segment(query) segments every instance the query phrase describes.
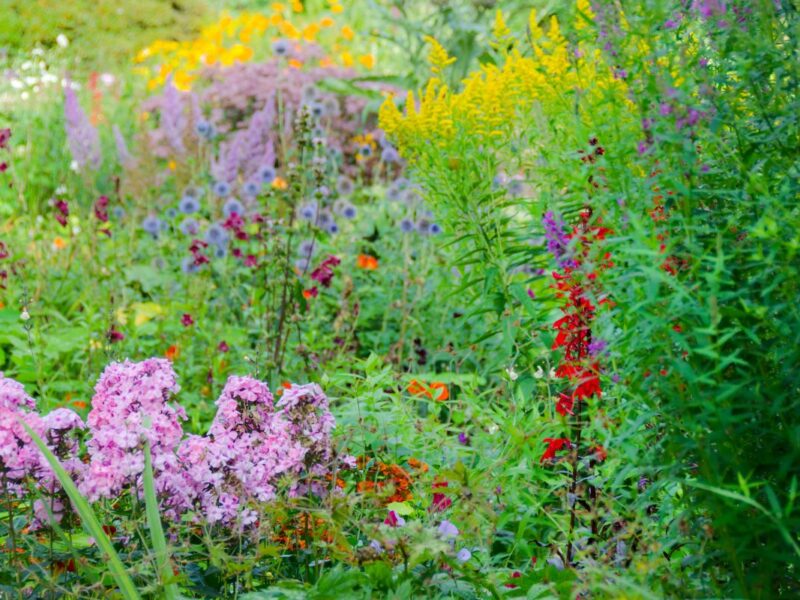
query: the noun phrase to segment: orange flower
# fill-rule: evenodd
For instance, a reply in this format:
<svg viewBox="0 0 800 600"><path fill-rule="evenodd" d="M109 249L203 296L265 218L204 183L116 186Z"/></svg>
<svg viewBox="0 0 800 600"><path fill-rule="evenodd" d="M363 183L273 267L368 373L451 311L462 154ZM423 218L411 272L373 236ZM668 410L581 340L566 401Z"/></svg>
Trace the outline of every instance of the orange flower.
<svg viewBox="0 0 800 600"><path fill-rule="evenodd" d="M179 356L180 352L178 346L173 344L167 348L165 353L165 357L171 361L174 361Z"/></svg>
<svg viewBox="0 0 800 600"><path fill-rule="evenodd" d="M288 185L288 183L283 178L279 177L275 177L275 178L272 182L272 186L277 189L283 190L287 189Z"/></svg>
<svg viewBox="0 0 800 600"><path fill-rule="evenodd" d="M446 384L442 382L432 382L430 386L415 379L408 384L407 391L413 395L418 396L425 396L430 399L434 399L434 393L438 391L435 397L436 401L444 401L450 398L449 390Z"/></svg>
<svg viewBox="0 0 800 600"><path fill-rule="evenodd" d="M414 378L409 384L406 390L413 395L418 396L425 395L431 397L430 393L425 385Z"/></svg>
<svg viewBox="0 0 800 600"><path fill-rule="evenodd" d="M450 396L448 386L442 382L433 382L431 385L431 390L439 390L439 394L435 397L437 401L443 401L448 400Z"/></svg>
<svg viewBox="0 0 800 600"><path fill-rule="evenodd" d="M53 241L53 246L56 250L60 250L64 249L67 245L67 243L63 238L56 236Z"/></svg>
<svg viewBox="0 0 800 600"><path fill-rule="evenodd" d="M72 406L79 409L84 409L87 407L87 403L84 401L77 400L72 402Z"/></svg>
<svg viewBox="0 0 800 600"><path fill-rule="evenodd" d="M359 254L357 258L357 267L362 269L371 270L376 270L378 267L378 260L374 256L363 254Z"/></svg>
<svg viewBox="0 0 800 600"><path fill-rule="evenodd" d="M408 459L408 463L410 467L416 470L423 472L423 473L428 472L429 466L424 462L412 457Z"/></svg>

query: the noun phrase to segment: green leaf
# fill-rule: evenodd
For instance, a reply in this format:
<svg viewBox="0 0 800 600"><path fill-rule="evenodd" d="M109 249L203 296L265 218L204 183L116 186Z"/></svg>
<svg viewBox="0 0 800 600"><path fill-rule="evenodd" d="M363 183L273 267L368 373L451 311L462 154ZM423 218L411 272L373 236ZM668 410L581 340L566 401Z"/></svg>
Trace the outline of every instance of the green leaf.
<svg viewBox="0 0 800 600"><path fill-rule="evenodd" d="M158 570L161 574L164 597L168 600L176 600L178 596L177 586L173 583L165 583L174 577L170 567L170 559L167 548L158 506L155 488L151 454L149 442L146 442L144 450L145 464L143 479L147 519L153 548L156 554Z"/></svg>
<svg viewBox="0 0 800 600"><path fill-rule="evenodd" d="M58 460L45 443L18 415L18 420L47 460L79 515L83 526L89 535L94 538L99 548L107 557L109 569L123 597L132 600L142 600L121 561L110 540L104 531L87 500L83 497L70 477Z"/></svg>

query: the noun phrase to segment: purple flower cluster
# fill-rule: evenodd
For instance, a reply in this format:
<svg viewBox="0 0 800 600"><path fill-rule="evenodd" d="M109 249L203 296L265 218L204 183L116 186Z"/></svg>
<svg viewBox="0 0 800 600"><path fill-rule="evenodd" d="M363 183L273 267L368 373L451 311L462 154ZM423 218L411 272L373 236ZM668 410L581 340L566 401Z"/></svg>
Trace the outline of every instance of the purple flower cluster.
<svg viewBox="0 0 800 600"><path fill-rule="evenodd" d="M158 491L167 491L178 467L175 451L183 436L181 421L187 419L182 407L172 407L167 402L170 396L180 390L170 361L163 359L150 359L137 363L128 361L109 364L97 383L88 420L91 436L87 446L90 460L79 489L92 501L115 496L125 487L131 484L138 486L144 467L144 444L149 441Z"/></svg>
<svg viewBox="0 0 800 600"><path fill-rule="evenodd" d="M242 530L254 526L261 518L263 505L273 500L282 489L292 495L325 494L329 484L326 478L335 459L330 436L335 423L324 392L315 384L287 386L277 405L266 383L247 377L230 377L216 403L218 411L206 436L184 436L181 423L186 417L183 409L167 402L179 389L170 361L154 358L137 363L129 361L109 364L97 383L88 420L88 463L81 460L79 439L87 427L73 411L59 408L43 418L36 414L34 401L18 382L0 376L0 465L7 489L21 497L31 482L46 495L34 504L34 528L50 522L51 514L60 521L69 503L57 480L19 421L20 416L46 441L88 500L112 499L129 489L141 495L145 442L151 449L157 494L164 514L176 520L189 513L195 521ZM347 469L353 461L344 458L339 466Z"/></svg>
<svg viewBox="0 0 800 600"><path fill-rule="evenodd" d="M571 253L569 245L570 239L566 231L566 226L562 218L557 216L551 211L547 211L544 215L542 221L547 242L548 251L555 257L559 267L573 267L575 263L571 257Z"/></svg>
<svg viewBox="0 0 800 600"><path fill-rule="evenodd" d="M273 397L266 384L248 377L230 377L217 403L217 414L206 436L191 436L184 441L178 454L186 470L187 498L209 524L235 525L247 528L259 519L258 505L276 497L276 481L281 475L299 473L306 450L290 433L290 424L280 413L275 411Z"/></svg>
<svg viewBox="0 0 800 600"><path fill-rule="evenodd" d="M18 496L23 490L25 478L38 473L41 467L40 454L22 425L20 418L39 434L43 433L43 425L41 419L35 412L35 402L25 391L21 384L0 374L0 472L2 472L3 485L7 491Z"/></svg>
<svg viewBox="0 0 800 600"><path fill-rule="evenodd" d="M82 108L73 89L69 83L64 88L65 99L64 104L65 127L72 156L79 169L90 167L95 169L100 166L102 157L99 134Z"/></svg>
<svg viewBox="0 0 800 600"><path fill-rule="evenodd" d="M21 384L0 374L0 468L3 492L22 498L28 490L28 484L36 486L51 498L46 502L37 498L33 505L35 519L31 524L34 529L50 521L50 512L56 520L60 521L66 509L66 502L58 482L45 457L41 454L22 424L27 424L35 433L46 441L51 449L58 457L67 471L74 477L80 475L83 465L78 457L79 442L72 433L83 429L84 425L79 416L69 409L59 409L43 417L37 415L35 402L25 391Z"/></svg>

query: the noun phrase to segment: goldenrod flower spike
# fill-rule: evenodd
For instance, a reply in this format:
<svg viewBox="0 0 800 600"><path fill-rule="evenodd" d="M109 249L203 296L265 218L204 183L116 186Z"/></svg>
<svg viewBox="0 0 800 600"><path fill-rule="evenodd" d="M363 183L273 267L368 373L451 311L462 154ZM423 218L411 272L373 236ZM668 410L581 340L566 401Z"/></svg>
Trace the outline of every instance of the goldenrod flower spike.
<svg viewBox="0 0 800 600"><path fill-rule="evenodd" d="M440 75L445 67L453 63L457 59L449 56L446 50L437 40L430 36L426 36L424 39L429 44L430 48L428 60L431 67L432 72Z"/></svg>
<svg viewBox="0 0 800 600"><path fill-rule="evenodd" d="M499 8L496 12L492 33L494 38L497 43L503 43L512 37L511 31L507 25L501 10Z"/></svg>

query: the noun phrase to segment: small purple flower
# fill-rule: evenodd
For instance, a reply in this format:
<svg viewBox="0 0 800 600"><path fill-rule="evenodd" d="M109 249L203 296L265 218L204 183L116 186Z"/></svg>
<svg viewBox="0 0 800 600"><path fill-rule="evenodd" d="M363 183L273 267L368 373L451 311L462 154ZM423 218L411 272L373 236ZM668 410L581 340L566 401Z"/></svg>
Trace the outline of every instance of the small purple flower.
<svg viewBox="0 0 800 600"><path fill-rule="evenodd" d="M458 436L458 441L463 445L469 445L470 441L470 439L468 435L464 432L460 432Z"/></svg>
<svg viewBox="0 0 800 600"><path fill-rule="evenodd" d="M456 557L459 562L463 564L469 560L472 556L471 552L467 548L463 548L458 552Z"/></svg>
<svg viewBox="0 0 800 600"><path fill-rule="evenodd" d="M454 538L459 536L459 530L451 522L447 520L443 520L440 524L438 528L438 532L442 537L447 538Z"/></svg>
<svg viewBox="0 0 800 600"><path fill-rule="evenodd" d="M598 338L594 338L588 345L588 351L591 357L596 357L605 352L609 344L604 340Z"/></svg>
<svg viewBox="0 0 800 600"><path fill-rule="evenodd" d="M548 250L555 258L560 267L567 267L572 266L574 262L569 256L570 252L569 247L569 238L566 232L566 226L562 219L554 214L553 211L547 211L543 217L542 222L544 227Z"/></svg>

